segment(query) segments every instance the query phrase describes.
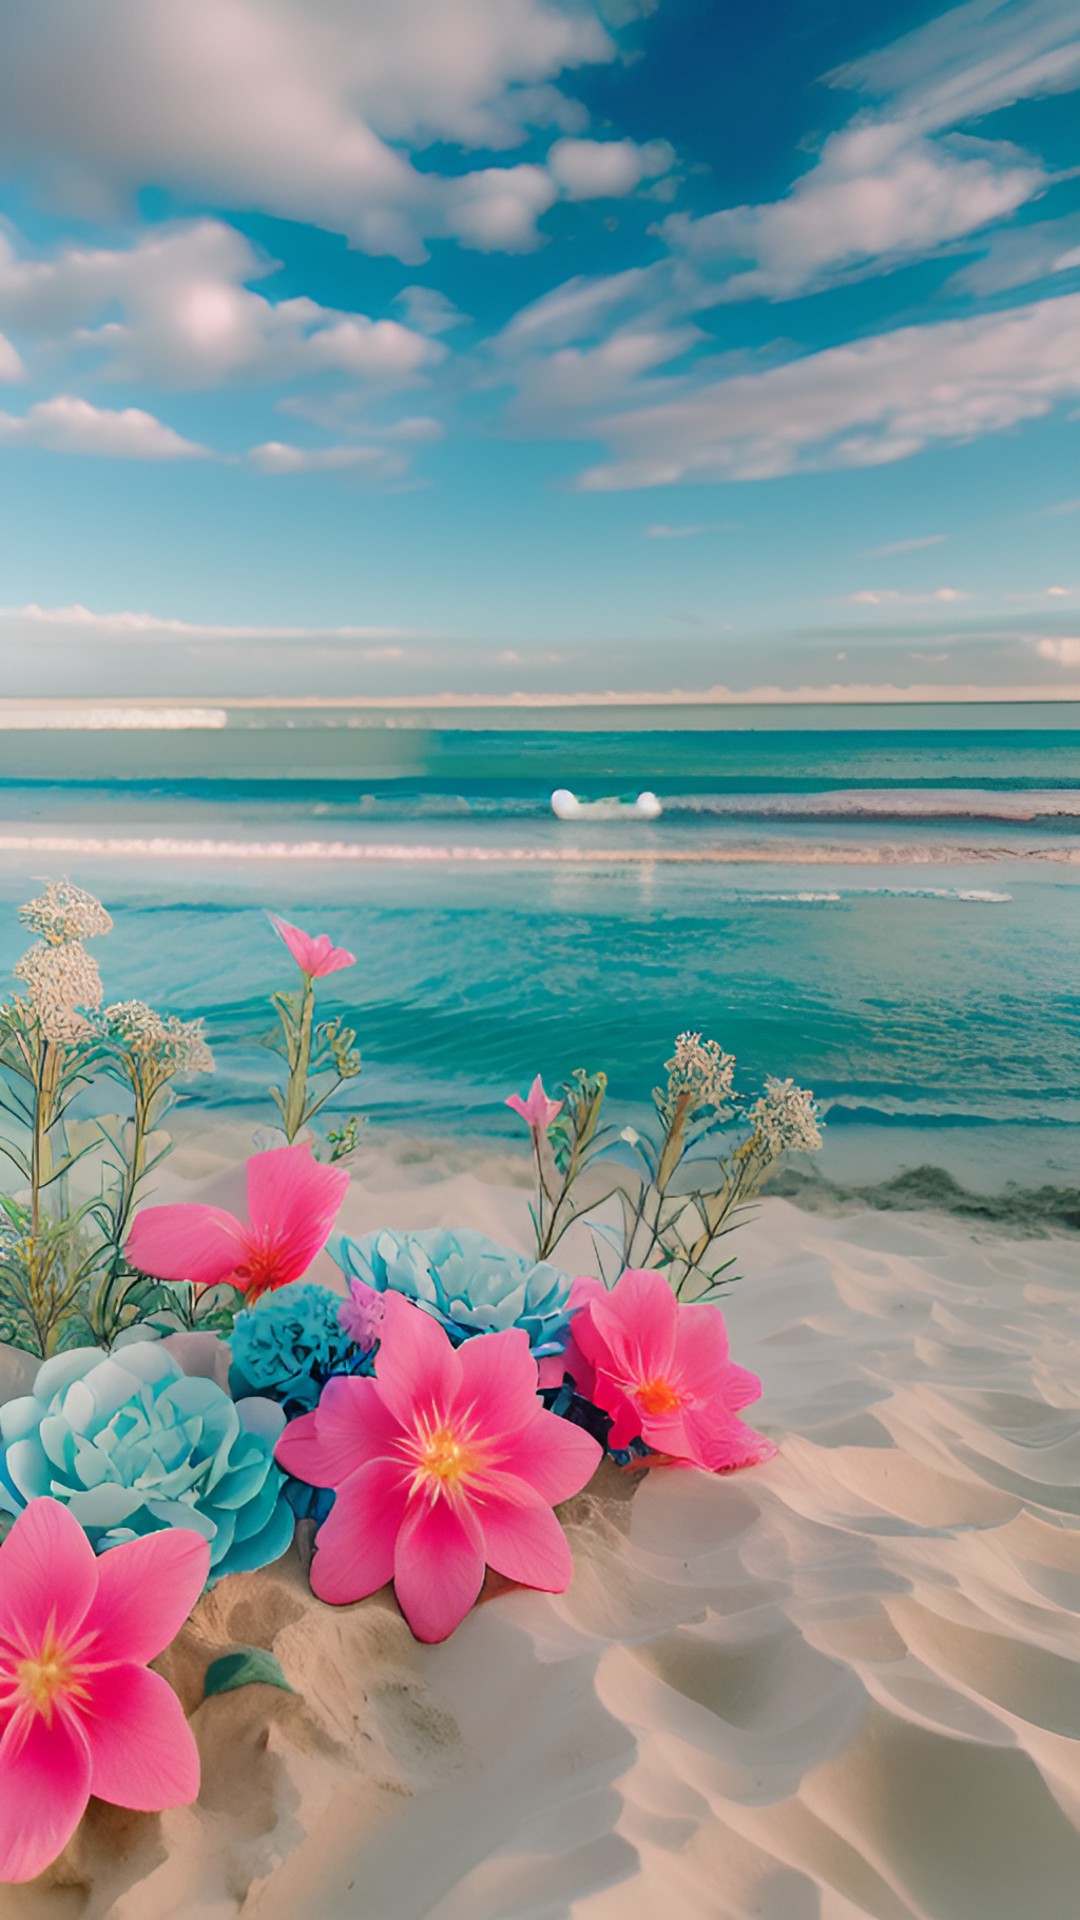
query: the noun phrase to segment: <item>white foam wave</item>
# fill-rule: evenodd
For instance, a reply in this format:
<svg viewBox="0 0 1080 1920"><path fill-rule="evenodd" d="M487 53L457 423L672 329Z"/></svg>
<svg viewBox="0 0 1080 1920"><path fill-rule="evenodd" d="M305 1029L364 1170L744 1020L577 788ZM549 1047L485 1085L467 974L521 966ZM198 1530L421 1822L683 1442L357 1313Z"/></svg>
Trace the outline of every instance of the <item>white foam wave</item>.
<svg viewBox="0 0 1080 1920"><path fill-rule="evenodd" d="M862 788L822 792L744 793L664 796L664 812L744 817L879 819L883 818L982 819L1030 822L1049 817L1080 818L1080 790L955 790L915 788L879 789Z"/></svg>
<svg viewBox="0 0 1080 1920"><path fill-rule="evenodd" d="M114 707L87 708L37 707L6 708L0 702L0 731L151 731L220 730L227 725L227 712L222 708L188 707L139 709Z"/></svg>
<svg viewBox="0 0 1080 1920"><path fill-rule="evenodd" d="M522 864L552 866L828 865L847 866L968 864L987 860L987 851L955 846L876 846L808 847L799 843L753 847L714 846L709 848L500 846L413 844L327 840L248 840L204 837L83 835L68 833L35 833L0 832L0 854L210 861L478 865ZM1010 897L978 889L890 888L880 890L979 900L996 900ZM1080 849L1039 849L1032 857L1061 864L1080 864ZM835 897L829 892L790 895L791 899ZM993 850L997 858L1015 857L1013 849Z"/></svg>

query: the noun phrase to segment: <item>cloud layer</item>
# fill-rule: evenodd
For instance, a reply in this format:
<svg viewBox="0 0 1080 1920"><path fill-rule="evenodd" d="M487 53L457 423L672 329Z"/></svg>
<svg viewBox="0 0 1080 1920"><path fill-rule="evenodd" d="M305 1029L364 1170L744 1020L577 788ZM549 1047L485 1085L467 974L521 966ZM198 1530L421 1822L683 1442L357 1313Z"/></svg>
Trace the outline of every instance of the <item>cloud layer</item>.
<svg viewBox="0 0 1080 1920"><path fill-rule="evenodd" d="M1044 415L1061 401L1080 395L1080 294L967 320L909 327L804 357L766 371L722 380L666 402L599 418L595 431L614 448L615 459L585 472L580 484L590 491L668 485L687 480L765 479L798 471L881 465L903 459L936 442L954 442Z"/></svg>
<svg viewBox="0 0 1080 1920"><path fill-rule="evenodd" d="M0 155L33 172L60 206L84 216L114 219L148 181L226 207L255 207L342 233L369 252L422 261L429 238L451 237L477 249L520 249L536 245L536 219L556 198L556 186L544 168L510 163L448 175L415 166L405 149L447 140L472 149L513 150L531 124L579 131L586 116L555 84L566 70L614 58L615 45L595 13L536 0L332 0L184 0L94 0L10 0L5 21L5 57L0 69Z"/></svg>

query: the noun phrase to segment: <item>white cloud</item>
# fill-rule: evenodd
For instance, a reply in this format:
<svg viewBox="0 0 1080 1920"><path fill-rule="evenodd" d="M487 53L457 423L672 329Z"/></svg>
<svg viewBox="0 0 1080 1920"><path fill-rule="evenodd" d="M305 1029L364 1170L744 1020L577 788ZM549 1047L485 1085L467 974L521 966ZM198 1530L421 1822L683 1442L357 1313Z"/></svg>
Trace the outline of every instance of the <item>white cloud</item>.
<svg viewBox="0 0 1080 1920"><path fill-rule="evenodd" d="M663 139L640 144L630 139L602 141L564 138L553 145L547 154L547 167L564 194L571 200L626 196L645 179L654 178L668 172L675 160L674 148Z"/></svg>
<svg viewBox="0 0 1080 1920"><path fill-rule="evenodd" d="M12 343L4 335L0 333L0 384L17 384L25 378L25 369L20 355Z"/></svg>
<svg viewBox="0 0 1080 1920"><path fill-rule="evenodd" d="M277 626L262 624L233 625L191 622L145 612L127 610L96 612L79 603L58 607L46 607L34 602L21 606L0 607L0 638L8 638L13 628L45 637L67 638L83 634L88 640L103 639L132 641L177 640L188 641L350 642L393 641L422 637L417 630L397 627L356 625L330 626Z"/></svg>
<svg viewBox="0 0 1080 1920"><path fill-rule="evenodd" d="M512 424L543 432L549 430L552 419L576 411L623 403L633 391L639 398L647 396L650 387L640 377L682 355L704 338L699 328L689 325L652 331L624 329L591 348L568 347L523 361L516 371L517 391L508 413Z"/></svg>
<svg viewBox="0 0 1080 1920"><path fill-rule="evenodd" d="M952 604L972 598L970 594L962 590L946 587L924 592L908 592L895 589L865 590L855 592L848 596L850 604L887 606L908 605Z"/></svg>
<svg viewBox="0 0 1080 1920"><path fill-rule="evenodd" d="M149 461L160 461L211 457L207 448L185 439L148 412L133 407L116 410L100 409L83 399L67 394L34 404L22 417L0 411L0 445L35 447L57 452Z"/></svg>
<svg viewBox="0 0 1080 1920"><path fill-rule="evenodd" d="M397 322L325 308L303 297L273 303L244 283L271 273L274 264L259 255L242 235L218 221L206 219L152 230L127 249L63 247L51 259L19 258L11 241L0 232L0 320L26 341L67 342L105 353L107 370L115 377L174 387L210 387L235 378L273 380L334 371L384 386L407 383L445 357L445 348Z"/></svg>
<svg viewBox="0 0 1080 1920"><path fill-rule="evenodd" d="M1065 667L1080 666L1080 637L1065 637L1056 639L1044 638L1037 643L1037 650L1039 656Z"/></svg>
<svg viewBox="0 0 1080 1920"><path fill-rule="evenodd" d="M590 333L607 322L620 307L644 303L654 291L655 275L652 269L630 269L616 275L600 277L576 276L518 312L493 344L506 357L566 345Z"/></svg>
<svg viewBox="0 0 1080 1920"><path fill-rule="evenodd" d="M473 246L515 249L536 244L535 217L545 202L541 168L510 166L450 177L415 167L405 150L444 140L475 149L510 150L523 139L523 123L580 127L583 116L554 85L567 70L615 57L614 43L593 11L544 0L266 0L103 0L34 0L5 25L5 58L0 69L0 149L57 202L88 217L113 217L147 181L220 205L254 207L340 232L369 251L421 261L426 238L454 235Z"/></svg>
<svg viewBox="0 0 1080 1920"><path fill-rule="evenodd" d="M363 445L337 445L324 448L303 448L289 443L271 441L252 448L247 458L262 472L274 475L315 472L362 471L375 480L399 478L407 469L407 462L403 456L383 447Z"/></svg>
<svg viewBox="0 0 1080 1920"><path fill-rule="evenodd" d="M1057 218L1031 222L997 231L987 237L979 258L971 260L950 277L946 291L953 296L959 293L981 297L1027 285L1080 264L1080 211Z"/></svg>
<svg viewBox="0 0 1080 1920"><path fill-rule="evenodd" d="M1074 0L969 0L919 30L827 75L833 87L869 96L876 102L827 139L814 165L776 202L727 208L698 219L671 215L660 230L673 248L710 267L726 264L726 276L712 297L723 300L757 297L784 298L933 252L1004 220L1051 183L1041 164L1007 144L950 131L1019 100L1080 85L1080 25ZM1061 262L1024 237L1005 236L999 264L985 266L986 289L1023 283L1027 272L1060 270ZM977 291L980 266L967 270Z"/></svg>
<svg viewBox="0 0 1080 1920"><path fill-rule="evenodd" d="M848 345L831 348L758 373L735 376L646 407L593 418L590 430L614 447L615 461L587 472L579 483L591 491L665 485L691 480L760 479L802 470L883 464L902 459L937 441L953 442L1045 415L1058 403L1080 393L1080 294L960 321L907 327Z"/></svg>
<svg viewBox="0 0 1080 1920"><path fill-rule="evenodd" d="M423 334L436 335L468 322L468 316L462 313L450 299L437 288L421 285L413 285L403 288L393 302L403 310L407 325Z"/></svg>
<svg viewBox="0 0 1080 1920"><path fill-rule="evenodd" d="M535 220L552 205L557 195L553 182L544 168L533 165L520 165L513 168L488 167L443 184L454 189L445 213L442 231L458 239L477 251L526 252L538 243ZM384 250L398 252L397 247Z"/></svg>
<svg viewBox="0 0 1080 1920"><path fill-rule="evenodd" d="M970 0L886 47L836 69L828 78L833 86L879 98L890 97L897 108L921 127L930 130L976 118L1021 100L1069 90L1080 82L1080 23L1073 0Z"/></svg>
<svg viewBox="0 0 1080 1920"><path fill-rule="evenodd" d="M963 140L933 141L914 134L908 121L890 120L852 126L829 138L816 164L782 200L757 206L740 206L695 219L681 213L669 216L660 229L668 244L700 262L754 263L729 277L715 297L726 300L763 296L780 298L823 285L837 275L874 265L878 271L906 255L921 255L1010 214L1048 184L1045 170L1003 143Z"/></svg>

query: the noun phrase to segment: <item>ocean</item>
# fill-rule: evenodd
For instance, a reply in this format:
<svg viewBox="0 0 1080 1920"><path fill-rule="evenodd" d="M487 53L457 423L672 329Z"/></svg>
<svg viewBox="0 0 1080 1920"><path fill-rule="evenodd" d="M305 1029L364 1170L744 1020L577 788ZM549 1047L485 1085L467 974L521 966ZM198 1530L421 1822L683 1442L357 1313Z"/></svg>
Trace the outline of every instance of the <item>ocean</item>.
<svg viewBox="0 0 1080 1920"><path fill-rule="evenodd" d="M375 1127L477 1140L519 1137L503 1100L541 1071L549 1088L578 1065L607 1071L617 1117L641 1120L679 1030L698 1029L738 1057L737 1083L749 1093L771 1072L814 1088L826 1114L826 1148L805 1171L832 1187L869 1192L883 1204L934 1202L1017 1219L1070 1218L1080 1190L1080 707L1052 707L471 710L234 705L127 713L42 709L0 719L0 968L6 972L25 943L13 910L43 876L65 875L102 895L117 924L95 948L110 1000L138 995L168 1011L205 1015L219 1070L190 1093L202 1109L258 1108L268 1076L266 993L289 984L290 963L264 917L269 908L356 951L358 966L325 982L324 1006L355 1024L365 1063L355 1096ZM593 801L655 791L661 818L554 819L549 801L556 786Z"/></svg>

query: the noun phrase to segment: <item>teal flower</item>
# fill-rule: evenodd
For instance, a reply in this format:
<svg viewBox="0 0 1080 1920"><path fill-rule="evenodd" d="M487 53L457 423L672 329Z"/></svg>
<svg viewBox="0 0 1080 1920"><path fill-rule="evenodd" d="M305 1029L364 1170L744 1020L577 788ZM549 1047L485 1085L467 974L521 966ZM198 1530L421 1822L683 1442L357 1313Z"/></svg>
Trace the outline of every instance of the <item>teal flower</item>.
<svg viewBox="0 0 1080 1920"><path fill-rule="evenodd" d="M342 1238L332 1252L349 1280L354 1304L363 1301L363 1289L399 1292L437 1319L457 1345L476 1334L521 1327L527 1332L534 1359L563 1351L568 1336L570 1277L547 1263L540 1263L500 1246L477 1231L433 1229L406 1234L385 1230L356 1239Z"/></svg>
<svg viewBox="0 0 1080 1920"><path fill-rule="evenodd" d="M231 1336L233 1361L229 1383L233 1395L262 1394L281 1403L288 1418L314 1408L327 1378L339 1373L370 1373L375 1338L363 1349L343 1327L338 1315L346 1302L327 1287L298 1281L265 1294L255 1305L237 1315Z"/></svg>
<svg viewBox="0 0 1080 1920"><path fill-rule="evenodd" d="M0 1507L16 1514L34 1497L48 1493L68 1506L97 1551L173 1525L195 1529L210 1542L211 1584L226 1573L256 1569L278 1558L292 1542L294 1514L284 1497L284 1475L273 1459L273 1449L286 1421L281 1407L254 1396L237 1405L212 1379L189 1377L160 1343L139 1340L104 1356L99 1349L75 1349L43 1363L31 1392L0 1407Z"/></svg>

